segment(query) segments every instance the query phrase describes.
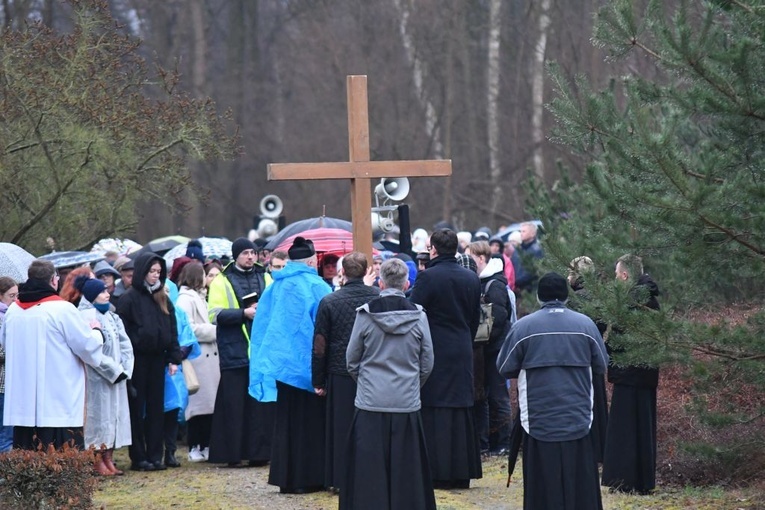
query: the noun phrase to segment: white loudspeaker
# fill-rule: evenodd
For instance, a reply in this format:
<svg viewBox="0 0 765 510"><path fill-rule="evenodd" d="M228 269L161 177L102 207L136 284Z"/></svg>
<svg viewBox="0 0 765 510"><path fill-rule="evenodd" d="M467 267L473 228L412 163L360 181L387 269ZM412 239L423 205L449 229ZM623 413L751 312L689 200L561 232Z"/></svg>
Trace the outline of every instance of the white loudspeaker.
<svg viewBox="0 0 765 510"><path fill-rule="evenodd" d="M267 195L260 201L260 209L262 217L271 218L278 218L283 210L283 204L281 200L278 196L274 195Z"/></svg>
<svg viewBox="0 0 765 510"><path fill-rule="evenodd" d="M372 212L372 218L371 222L373 231L380 231L386 233L390 232L395 228L395 223L392 217L387 216L383 216L376 212Z"/></svg>
<svg viewBox="0 0 765 510"><path fill-rule="evenodd" d="M382 178L380 183L376 186L374 191L376 196L385 200L401 201L408 195L410 188L408 180L409 179L405 178Z"/></svg>
<svg viewBox="0 0 765 510"><path fill-rule="evenodd" d="M278 231L278 226L276 222L272 219L268 218L262 218L258 225L257 231L258 237L262 238L266 238L275 235Z"/></svg>

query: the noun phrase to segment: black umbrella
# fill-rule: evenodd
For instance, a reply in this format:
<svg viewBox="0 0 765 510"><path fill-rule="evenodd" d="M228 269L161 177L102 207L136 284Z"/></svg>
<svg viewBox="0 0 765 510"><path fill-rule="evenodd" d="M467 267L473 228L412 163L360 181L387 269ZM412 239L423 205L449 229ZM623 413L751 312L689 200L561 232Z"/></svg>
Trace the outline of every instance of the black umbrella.
<svg viewBox="0 0 765 510"><path fill-rule="evenodd" d="M520 411L518 411L514 420L509 439L510 445L508 463L508 472L507 487L509 487L511 481L511 477L515 469L520 449L523 436L525 432L521 426Z"/></svg>
<svg viewBox="0 0 765 510"><path fill-rule="evenodd" d="M352 232L352 223L349 221L331 217L321 216L302 220L289 224L271 238L264 249L272 251L281 244L289 237L293 236L302 232L319 228L333 228L340 229Z"/></svg>

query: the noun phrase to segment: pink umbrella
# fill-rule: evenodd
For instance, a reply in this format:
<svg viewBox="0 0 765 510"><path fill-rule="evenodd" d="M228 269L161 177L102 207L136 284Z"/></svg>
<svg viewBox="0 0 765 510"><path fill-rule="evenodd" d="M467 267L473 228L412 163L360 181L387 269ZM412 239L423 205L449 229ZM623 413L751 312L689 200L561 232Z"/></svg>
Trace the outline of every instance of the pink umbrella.
<svg viewBox="0 0 765 510"><path fill-rule="evenodd" d="M316 252L320 254L333 253L341 256L353 251L353 234L343 229L331 228L316 228L297 233L285 239L277 246L275 250L288 251L296 237L302 237L312 241Z"/></svg>

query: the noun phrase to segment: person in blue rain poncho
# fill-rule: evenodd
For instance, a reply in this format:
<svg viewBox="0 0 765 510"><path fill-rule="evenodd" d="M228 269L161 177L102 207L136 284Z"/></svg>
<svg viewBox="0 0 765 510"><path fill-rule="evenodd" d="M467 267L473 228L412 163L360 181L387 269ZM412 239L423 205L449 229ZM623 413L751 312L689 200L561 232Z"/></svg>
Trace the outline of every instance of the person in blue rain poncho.
<svg viewBox="0 0 765 510"><path fill-rule="evenodd" d="M324 443L325 399L314 392L311 377L311 357L315 320L319 303L323 297L331 292L330 286L317 273L317 257L312 241L297 236L288 252L290 260L285 268L273 274L274 283L266 289L259 301L251 332L250 394L259 401L276 401L276 415L268 484L279 486L282 493L302 493L322 490L324 481Z"/></svg>

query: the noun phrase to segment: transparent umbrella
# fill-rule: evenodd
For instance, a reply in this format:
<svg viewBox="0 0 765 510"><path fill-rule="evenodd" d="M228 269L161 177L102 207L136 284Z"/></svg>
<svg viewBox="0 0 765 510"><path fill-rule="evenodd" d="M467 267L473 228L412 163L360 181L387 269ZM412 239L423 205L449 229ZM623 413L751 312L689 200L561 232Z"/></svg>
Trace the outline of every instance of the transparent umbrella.
<svg viewBox="0 0 765 510"><path fill-rule="evenodd" d="M205 257L214 257L219 258L225 256L232 257L232 241L224 237L201 237L197 239L202 245L203 253ZM164 256L168 268L172 267L173 261L177 258L185 255L188 243L186 242L173 247Z"/></svg>
<svg viewBox="0 0 765 510"><path fill-rule="evenodd" d="M5 276L13 278L17 283L21 283L27 281L27 273L29 266L35 257L24 249L14 244L5 242L0 242L0 276Z"/></svg>

